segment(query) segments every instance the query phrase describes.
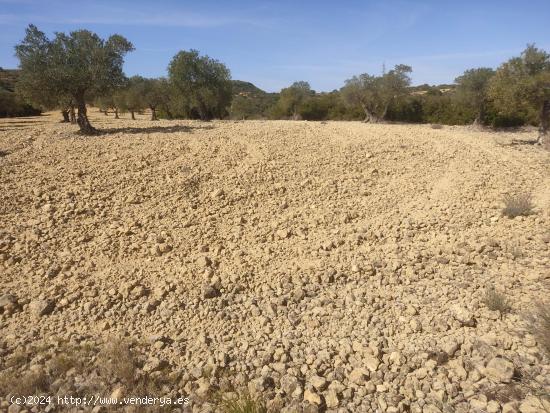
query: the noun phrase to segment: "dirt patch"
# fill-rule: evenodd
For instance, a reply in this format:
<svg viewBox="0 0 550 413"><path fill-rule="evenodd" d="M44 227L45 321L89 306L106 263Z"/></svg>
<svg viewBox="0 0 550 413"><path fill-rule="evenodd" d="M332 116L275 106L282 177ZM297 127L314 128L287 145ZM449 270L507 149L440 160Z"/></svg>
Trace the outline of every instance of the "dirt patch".
<svg viewBox="0 0 550 413"><path fill-rule="evenodd" d="M523 315L532 311L533 303L547 300L550 259L550 209L546 184L550 175L549 153L533 145L497 146L494 133L451 127L434 130L428 125L368 125L356 122L310 122L266 121L224 122L118 120L94 116L91 123L108 132L89 138L76 135L74 126L56 123L55 117L45 124L0 131L0 147L18 149L0 160L0 315L2 364L24 343L57 340L100 347L113 336L142 340L146 348L144 365L160 363L176 388L197 404L209 404L209 395L244 387L271 410L404 411L442 411L446 408L496 411L509 402L516 407L535 391L517 392L519 401L485 396L489 389L511 385L548 390L549 363L536 338L528 333ZM511 219L502 215L504 194L518 191L533 194L534 214ZM486 308L485 297L489 284L505 294L510 309L503 313ZM42 362L31 357L19 370Z"/></svg>

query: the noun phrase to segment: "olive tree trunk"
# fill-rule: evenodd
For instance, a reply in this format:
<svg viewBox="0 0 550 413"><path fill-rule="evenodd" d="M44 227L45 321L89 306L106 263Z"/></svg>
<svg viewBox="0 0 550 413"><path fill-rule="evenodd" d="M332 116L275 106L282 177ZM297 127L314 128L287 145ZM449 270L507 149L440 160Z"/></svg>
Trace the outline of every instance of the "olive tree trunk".
<svg viewBox="0 0 550 413"><path fill-rule="evenodd" d="M151 112L151 121L156 121L158 120L156 112L156 107L150 106Z"/></svg>
<svg viewBox="0 0 550 413"><path fill-rule="evenodd" d="M130 111L131 115L131 119L133 120L137 120L135 118L135 112L134 111Z"/></svg>
<svg viewBox="0 0 550 413"><path fill-rule="evenodd" d="M87 111L86 106L84 100L79 101L77 106L78 110L77 122L79 126L81 133L85 135L94 135L98 131L91 125L87 116Z"/></svg>
<svg viewBox="0 0 550 413"><path fill-rule="evenodd" d="M295 105L293 108L293 120L295 121L299 120L299 115L297 106Z"/></svg>
<svg viewBox="0 0 550 413"><path fill-rule="evenodd" d="M115 119L119 119L118 108L115 107L114 112L115 110Z"/></svg>
<svg viewBox="0 0 550 413"><path fill-rule="evenodd" d="M364 122L367 123L378 123L381 121L380 120L365 104L361 104L362 107L365 113L365 117Z"/></svg>
<svg viewBox="0 0 550 413"><path fill-rule="evenodd" d="M69 110L67 109L65 109L61 111L63 118L62 123L69 123L70 121L69 114Z"/></svg>
<svg viewBox="0 0 550 413"><path fill-rule="evenodd" d="M550 100L545 100L542 105L540 115L539 135L537 143L541 145L546 145L550 141L549 137L550 121Z"/></svg>
<svg viewBox="0 0 550 413"><path fill-rule="evenodd" d="M485 118L485 105L483 104L481 104L478 109L478 112L476 117L472 125L475 126L483 126L483 122Z"/></svg>
<svg viewBox="0 0 550 413"><path fill-rule="evenodd" d="M69 110L69 115L71 124L73 124L77 123L76 117L75 108L72 104Z"/></svg>

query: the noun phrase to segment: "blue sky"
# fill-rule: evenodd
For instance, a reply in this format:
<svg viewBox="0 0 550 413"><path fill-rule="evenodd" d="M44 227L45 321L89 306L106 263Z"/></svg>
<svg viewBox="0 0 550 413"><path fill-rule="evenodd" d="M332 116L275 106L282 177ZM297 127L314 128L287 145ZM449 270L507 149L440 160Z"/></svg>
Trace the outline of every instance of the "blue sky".
<svg viewBox="0 0 550 413"><path fill-rule="evenodd" d="M517 54L531 41L550 52L550 0L419 0L261 1L239 0L229 1L141 0L85 0L81 1L35 0L0 0L0 67L15 68L18 63L13 51L14 45L23 38L25 27L31 22L51 36L54 32L87 28L103 36L118 32L131 40L137 49L126 58L125 69L128 75L139 74L150 77L164 76L171 57L179 50L194 48L225 63L231 70L233 78L250 81L267 91L277 91L297 80L308 80L314 90L325 91L340 88L348 77L361 73L379 73L384 63L388 69L399 62L413 66L413 83L448 83L468 68L484 66L495 67L508 58Z"/></svg>

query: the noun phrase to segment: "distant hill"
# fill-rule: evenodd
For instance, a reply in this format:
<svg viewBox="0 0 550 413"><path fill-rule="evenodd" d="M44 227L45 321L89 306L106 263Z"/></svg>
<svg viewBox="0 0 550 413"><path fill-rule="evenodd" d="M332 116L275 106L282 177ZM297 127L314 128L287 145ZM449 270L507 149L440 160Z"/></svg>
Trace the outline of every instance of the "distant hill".
<svg viewBox="0 0 550 413"><path fill-rule="evenodd" d="M454 84L445 84L435 85L423 84L416 86L412 86L408 89L410 89L412 95L423 95L429 93L429 92L438 94L439 93L443 94L455 91L456 85Z"/></svg>
<svg viewBox="0 0 550 413"><path fill-rule="evenodd" d="M257 97L267 95L268 93L259 88L250 82L243 81L239 80L232 80L233 91L234 95Z"/></svg>

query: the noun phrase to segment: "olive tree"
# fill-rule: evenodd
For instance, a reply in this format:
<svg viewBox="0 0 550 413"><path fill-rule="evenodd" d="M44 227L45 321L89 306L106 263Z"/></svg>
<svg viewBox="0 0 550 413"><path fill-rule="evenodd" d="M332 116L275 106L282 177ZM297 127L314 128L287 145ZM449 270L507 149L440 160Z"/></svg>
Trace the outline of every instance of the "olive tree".
<svg viewBox="0 0 550 413"><path fill-rule="evenodd" d="M141 84L141 88L142 98L145 105L147 107L151 110L151 120L154 121L158 120L157 113L157 108L164 102L165 98L165 92L166 92L163 88L163 82L159 79L143 79Z"/></svg>
<svg viewBox="0 0 550 413"><path fill-rule="evenodd" d="M550 127L550 55L543 50L537 48L533 45L528 45L519 57L515 57L504 63L498 68L495 75L491 80L489 87L489 96L500 113L508 115L523 111L536 110L539 126L538 144L543 144L547 141Z"/></svg>
<svg viewBox="0 0 550 413"><path fill-rule="evenodd" d="M122 85L125 78L122 69L124 55L133 50L132 44L121 35L112 35L106 40L102 39L96 34L87 30L72 31L68 34L62 33L56 33L53 39L48 39L45 34L32 24L26 30L26 35L22 42L15 47L16 55L20 60L21 75L20 80L22 89L34 89L44 97L54 99L59 96L69 96L78 110L77 121L82 134L92 134L96 131L90 123L87 116L86 103L101 95Z"/></svg>
<svg viewBox="0 0 550 413"><path fill-rule="evenodd" d="M140 76L133 76L128 81L126 87L117 94L117 101L118 105L122 110L131 114L131 119L135 121L135 112L141 111L146 107L146 103L144 102L142 85L145 79Z"/></svg>
<svg viewBox="0 0 550 413"><path fill-rule="evenodd" d="M315 93L311 88L308 82L303 81L299 81L294 83L289 87L281 90L278 104L281 110L287 114L291 114L294 120L298 120L300 111L309 98Z"/></svg>
<svg viewBox="0 0 550 413"><path fill-rule="evenodd" d="M486 111L488 102L488 95L487 91L490 79L494 76L495 72L492 68L478 68L474 69L466 70L463 75L455 79L457 86L457 96L463 99L467 104L475 109L476 113L476 117L474 121L474 125L478 125L484 121Z"/></svg>
<svg viewBox="0 0 550 413"><path fill-rule="evenodd" d="M363 109L365 116L364 121L375 123L385 120L390 104L399 98L408 95L408 90L411 80L409 74L413 71L410 66L400 64L381 76L370 75L365 73L345 81L345 85L341 90L342 97L347 104L353 106L359 106Z"/></svg>
<svg viewBox="0 0 550 413"><path fill-rule="evenodd" d="M169 79L179 95L180 100L184 100L189 112L196 112L202 120L209 120L216 117L223 117L231 102L232 96L232 87L229 69L222 63L207 56L200 56L198 50L181 51L174 56L168 67Z"/></svg>

